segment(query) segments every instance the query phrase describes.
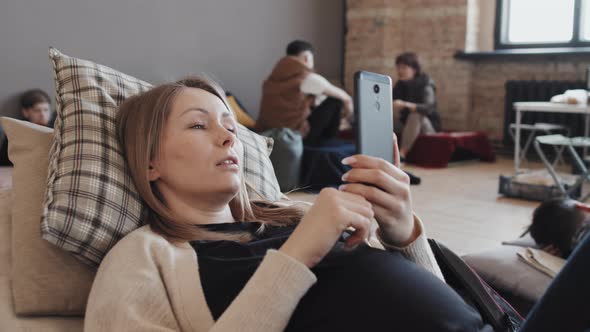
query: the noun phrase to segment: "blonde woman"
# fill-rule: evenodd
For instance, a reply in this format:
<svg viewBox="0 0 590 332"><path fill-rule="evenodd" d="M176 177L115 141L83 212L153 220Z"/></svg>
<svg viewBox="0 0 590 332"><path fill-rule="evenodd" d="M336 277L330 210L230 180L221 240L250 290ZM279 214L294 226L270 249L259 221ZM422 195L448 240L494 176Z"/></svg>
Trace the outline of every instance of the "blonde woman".
<svg viewBox="0 0 590 332"><path fill-rule="evenodd" d="M396 330L405 331L469 331L486 329L479 315L442 281L441 273L428 247L421 222L413 215L408 177L396 166L379 159L357 154L342 161L353 168L345 176L347 184L338 189L324 189L310 208L278 202L255 202L248 199L242 169L243 148L236 131L237 124L225 101L223 92L215 83L199 78L191 78L175 83L162 85L126 101L121 107L118 122L119 135L135 185L149 209L146 225L126 236L112 249L101 264L89 298L85 323L86 331L358 331ZM370 248L365 244L373 217L379 225L378 236L388 251Z"/></svg>

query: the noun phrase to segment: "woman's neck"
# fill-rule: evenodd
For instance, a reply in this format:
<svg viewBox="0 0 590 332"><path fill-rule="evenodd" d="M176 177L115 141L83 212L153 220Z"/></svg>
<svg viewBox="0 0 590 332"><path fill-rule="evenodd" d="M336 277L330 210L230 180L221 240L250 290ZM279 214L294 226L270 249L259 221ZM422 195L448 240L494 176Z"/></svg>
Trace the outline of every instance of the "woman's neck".
<svg viewBox="0 0 590 332"><path fill-rule="evenodd" d="M217 199L213 197L216 195L207 194L206 197L197 197L193 196L187 197L181 197L177 195L173 197L165 197L168 195L164 195L165 199L165 203L171 211L173 211L180 219L196 225L210 224L229 223L236 222L231 212L227 199Z"/></svg>

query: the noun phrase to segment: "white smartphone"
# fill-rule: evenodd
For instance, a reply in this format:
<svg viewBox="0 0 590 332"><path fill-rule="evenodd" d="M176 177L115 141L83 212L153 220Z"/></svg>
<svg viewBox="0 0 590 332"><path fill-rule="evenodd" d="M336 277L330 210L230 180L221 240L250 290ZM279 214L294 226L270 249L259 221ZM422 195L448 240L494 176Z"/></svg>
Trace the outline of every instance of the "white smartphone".
<svg viewBox="0 0 590 332"><path fill-rule="evenodd" d="M392 97L392 81L390 76L363 71L355 72L354 83L354 100L356 143L357 153L363 154L384 159L393 164L393 120Z"/></svg>

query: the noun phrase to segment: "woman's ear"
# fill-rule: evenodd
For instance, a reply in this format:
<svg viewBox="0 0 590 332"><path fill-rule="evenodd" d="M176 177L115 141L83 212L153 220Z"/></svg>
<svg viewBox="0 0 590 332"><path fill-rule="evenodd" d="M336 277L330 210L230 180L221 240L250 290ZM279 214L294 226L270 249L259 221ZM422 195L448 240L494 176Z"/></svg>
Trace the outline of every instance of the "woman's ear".
<svg viewBox="0 0 590 332"><path fill-rule="evenodd" d="M148 179L150 182L155 181L160 178L160 174L158 170L155 166L153 162L151 162L149 163L148 174Z"/></svg>

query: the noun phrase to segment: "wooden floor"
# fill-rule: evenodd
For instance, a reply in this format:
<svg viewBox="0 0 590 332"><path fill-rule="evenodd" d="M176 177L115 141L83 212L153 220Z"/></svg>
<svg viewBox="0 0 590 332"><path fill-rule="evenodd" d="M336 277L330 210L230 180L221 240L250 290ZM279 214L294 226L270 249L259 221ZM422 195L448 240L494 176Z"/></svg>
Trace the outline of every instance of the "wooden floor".
<svg viewBox="0 0 590 332"><path fill-rule="evenodd" d="M502 197L498 193L498 178L500 174L510 175L514 172L512 159L500 158L497 162L493 163L470 162L454 164L445 169L429 169L407 166L406 170L414 172L422 178L422 185L412 187L414 209L426 225L428 236L435 238L460 254L466 254L496 247L503 241L517 238L529 223L533 209L540 203Z"/></svg>
<svg viewBox="0 0 590 332"><path fill-rule="evenodd" d="M503 241L517 238L529 223L534 208L538 203L520 200L504 198L498 195L498 175L503 174L509 174L513 173L512 159L500 158L494 163L469 162L453 164L444 169L425 169L409 165L405 166L406 170L413 172L422 178L422 185L412 187L413 203L415 211L426 225L427 235L440 241L459 254L466 254L496 247ZM292 198L310 200L310 197L295 193Z"/></svg>

